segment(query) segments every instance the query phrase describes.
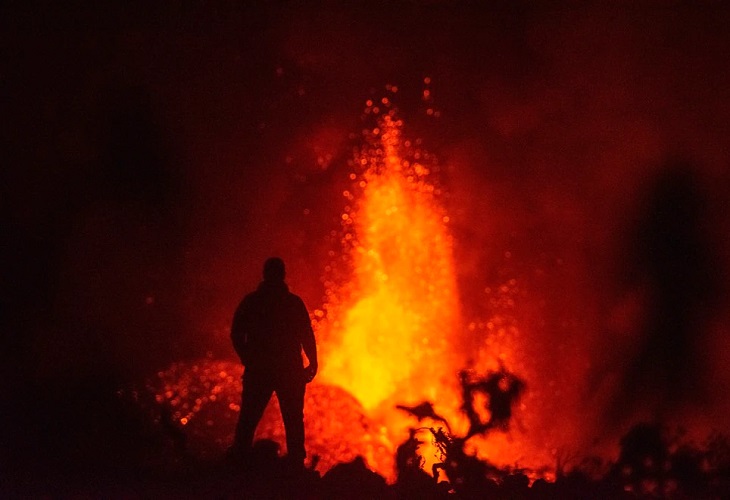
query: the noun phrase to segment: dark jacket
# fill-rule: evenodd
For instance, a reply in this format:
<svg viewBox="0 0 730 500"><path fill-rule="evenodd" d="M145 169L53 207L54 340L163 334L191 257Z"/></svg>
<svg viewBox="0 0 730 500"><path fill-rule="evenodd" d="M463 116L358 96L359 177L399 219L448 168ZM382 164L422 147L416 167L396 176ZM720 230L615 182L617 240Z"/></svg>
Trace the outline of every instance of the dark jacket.
<svg viewBox="0 0 730 500"><path fill-rule="evenodd" d="M247 370L252 370L288 374L302 372L303 365L301 353L303 348L310 362L317 363L315 338L308 313L302 299L291 292L283 281L262 281L255 292L246 295L235 312L231 332L231 337L236 351Z"/></svg>

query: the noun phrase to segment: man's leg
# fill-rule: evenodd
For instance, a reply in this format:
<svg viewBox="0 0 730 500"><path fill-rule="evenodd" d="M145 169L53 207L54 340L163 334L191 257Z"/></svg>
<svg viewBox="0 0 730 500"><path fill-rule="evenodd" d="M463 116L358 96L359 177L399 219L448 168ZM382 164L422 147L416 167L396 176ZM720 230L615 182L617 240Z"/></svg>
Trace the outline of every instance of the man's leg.
<svg viewBox="0 0 730 500"><path fill-rule="evenodd" d="M285 429L288 454L288 457L293 466L302 467L306 455L304 443L305 439L303 416L304 397L306 383L302 380L288 381L284 384L279 384L276 391L279 402Z"/></svg>
<svg viewBox="0 0 730 500"><path fill-rule="evenodd" d="M256 428L261 418L271 396L274 391L268 376L252 373L247 370L244 374L243 381L242 401L234 442L234 450L239 453L246 455L250 453Z"/></svg>

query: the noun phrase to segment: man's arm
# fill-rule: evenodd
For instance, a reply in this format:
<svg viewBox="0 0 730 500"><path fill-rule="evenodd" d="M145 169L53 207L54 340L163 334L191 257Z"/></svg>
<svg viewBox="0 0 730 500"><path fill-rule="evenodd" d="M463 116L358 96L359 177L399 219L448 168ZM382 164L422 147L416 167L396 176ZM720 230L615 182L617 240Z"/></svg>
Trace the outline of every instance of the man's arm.
<svg viewBox="0 0 730 500"><path fill-rule="evenodd" d="M309 382L313 379L318 370L318 363L316 342L309 315L303 302L300 300L301 308L300 317L302 333L302 340L301 338L302 347L309 361L309 364L307 368Z"/></svg>
<svg viewBox="0 0 730 500"><path fill-rule="evenodd" d="M315 373L318 366L317 351L315 338L311 325L309 325L304 340L303 338L302 346L311 366L315 368Z"/></svg>
<svg viewBox="0 0 730 500"><path fill-rule="evenodd" d="M245 323L245 301L243 301L235 311L232 323L231 332L231 338L234 348L242 363L245 365L247 356L246 351L246 343L247 339Z"/></svg>

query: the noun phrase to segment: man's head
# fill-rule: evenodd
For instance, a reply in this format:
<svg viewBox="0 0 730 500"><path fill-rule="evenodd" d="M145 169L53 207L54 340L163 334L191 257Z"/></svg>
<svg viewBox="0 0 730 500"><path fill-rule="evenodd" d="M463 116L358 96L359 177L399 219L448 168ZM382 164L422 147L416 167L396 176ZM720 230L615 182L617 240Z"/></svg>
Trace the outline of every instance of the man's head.
<svg viewBox="0 0 730 500"><path fill-rule="evenodd" d="M271 257L265 261L263 271L263 277L265 281L284 281L285 277L285 266L284 262L281 258L275 257Z"/></svg>

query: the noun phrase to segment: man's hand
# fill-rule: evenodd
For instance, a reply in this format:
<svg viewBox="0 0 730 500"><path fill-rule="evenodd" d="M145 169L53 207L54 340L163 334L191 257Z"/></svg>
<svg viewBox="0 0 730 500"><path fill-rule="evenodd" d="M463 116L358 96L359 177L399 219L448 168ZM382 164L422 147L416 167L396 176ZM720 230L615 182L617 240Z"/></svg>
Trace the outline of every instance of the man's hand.
<svg viewBox="0 0 730 500"><path fill-rule="evenodd" d="M312 381L316 375L318 370L318 365L315 363L311 363L304 369L305 373L305 379L306 383L308 383Z"/></svg>

